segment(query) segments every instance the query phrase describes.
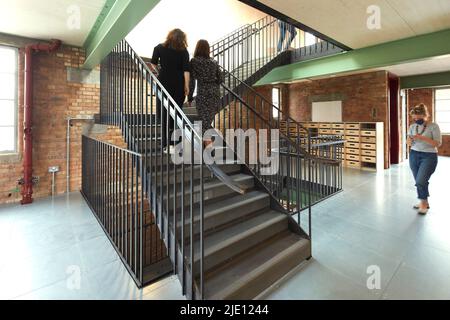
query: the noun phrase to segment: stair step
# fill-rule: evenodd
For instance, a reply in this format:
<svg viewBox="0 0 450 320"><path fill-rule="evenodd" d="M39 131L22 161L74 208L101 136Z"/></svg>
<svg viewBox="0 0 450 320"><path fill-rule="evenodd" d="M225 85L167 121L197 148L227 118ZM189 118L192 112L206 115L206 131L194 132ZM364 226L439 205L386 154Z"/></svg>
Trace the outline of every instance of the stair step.
<svg viewBox="0 0 450 320"><path fill-rule="evenodd" d="M203 197L205 201L206 201L233 194L236 194L236 192L222 182L215 178L212 181L204 183L203 189ZM254 180L253 176L242 174L235 174L230 176L233 181L241 185L247 189L252 189L254 186ZM194 183L193 200L193 204L199 203L200 199L200 186L198 183ZM187 206L190 202L190 190L189 192L190 183L188 182L185 186L184 195L185 199L185 203ZM173 195L173 188L169 187L169 205L171 206L170 210L172 209L174 193ZM177 196L177 206L180 206L182 193L178 189ZM165 194L163 199L165 203L168 195Z"/></svg>
<svg viewBox="0 0 450 320"><path fill-rule="evenodd" d="M183 107L183 111L185 114L189 116L190 115L196 115L198 114L197 109L196 107Z"/></svg>
<svg viewBox="0 0 450 320"><path fill-rule="evenodd" d="M234 195L218 201L206 203L204 207L204 231L207 233L227 225L261 210L269 208L270 204L270 198L268 194L260 191L252 191L244 195ZM194 220L194 233L199 234L199 225L200 217L196 214ZM189 216L189 211L185 210L186 215L185 222L185 227L190 227ZM181 233L181 216L178 220L177 226L179 236ZM198 207L194 209L198 211Z"/></svg>
<svg viewBox="0 0 450 320"><path fill-rule="evenodd" d="M205 295L207 300L248 300L256 297L279 280L294 268L299 265L311 256L310 241L303 238L299 235L286 230L270 238L238 256L232 260L209 273L205 275Z"/></svg>
<svg viewBox="0 0 450 320"><path fill-rule="evenodd" d="M230 260L241 253L279 233L288 228L288 217L282 213L270 210L244 221L210 235L204 238L204 271L210 270ZM194 268L198 271L199 258L197 252ZM198 252L199 244L198 242L194 245Z"/></svg>
<svg viewBox="0 0 450 320"><path fill-rule="evenodd" d="M169 181L171 185L173 185L176 171L176 182L180 184L182 177L182 169L179 165L175 172L173 167L170 168L170 172L168 173L163 169L156 173L153 173L152 178L154 179L158 179L159 182L162 177L164 184L167 180L167 176L169 175ZM229 174L235 174L240 173L241 166L236 164L230 165L219 165L219 167L224 173ZM191 180L191 174L189 166L186 166L185 169L184 181L187 182ZM193 173L193 179L196 180L200 179L200 166L195 166ZM208 166L203 166L203 179L210 177L211 173L207 167Z"/></svg>

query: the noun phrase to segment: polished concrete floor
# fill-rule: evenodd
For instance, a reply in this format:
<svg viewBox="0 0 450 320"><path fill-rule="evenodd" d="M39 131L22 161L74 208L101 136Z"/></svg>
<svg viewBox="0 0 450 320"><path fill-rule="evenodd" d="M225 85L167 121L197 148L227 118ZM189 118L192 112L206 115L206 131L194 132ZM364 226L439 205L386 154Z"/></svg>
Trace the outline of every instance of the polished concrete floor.
<svg viewBox="0 0 450 320"><path fill-rule="evenodd" d="M266 299L450 299L450 212L447 205L450 158L440 158L439 167L431 182L431 210L426 217L418 216L411 206L416 202L414 184L406 163L379 174L349 170L345 171L345 191L331 199L316 206L313 211L313 259L293 272L266 295ZM176 277L169 277L142 290L137 289L88 207L77 192L69 195L50 199L40 200L30 206L0 206L0 299L182 299L180 286Z"/></svg>

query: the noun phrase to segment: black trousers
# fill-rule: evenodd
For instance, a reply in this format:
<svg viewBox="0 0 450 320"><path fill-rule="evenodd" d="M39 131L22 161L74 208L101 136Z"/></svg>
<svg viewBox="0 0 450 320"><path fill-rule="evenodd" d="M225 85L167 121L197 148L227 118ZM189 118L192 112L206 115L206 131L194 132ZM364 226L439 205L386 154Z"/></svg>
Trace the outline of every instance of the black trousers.
<svg viewBox="0 0 450 320"><path fill-rule="evenodd" d="M175 145L176 142L171 140L174 130L175 126L175 122L170 114L167 109L168 105L164 106L158 97L156 103L157 111L157 123L160 123L162 127L162 134L161 138L163 147L167 147L169 145ZM184 95L176 98L174 97L175 102L177 103L180 108L182 108L186 97ZM170 103L171 107L174 107L171 105Z"/></svg>

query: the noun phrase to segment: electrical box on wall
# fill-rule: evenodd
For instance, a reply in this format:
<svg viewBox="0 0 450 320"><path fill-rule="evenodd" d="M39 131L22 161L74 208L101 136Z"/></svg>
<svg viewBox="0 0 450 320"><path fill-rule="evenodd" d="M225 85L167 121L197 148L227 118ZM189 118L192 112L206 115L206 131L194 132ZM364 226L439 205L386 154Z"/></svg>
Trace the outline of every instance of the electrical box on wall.
<svg viewBox="0 0 450 320"><path fill-rule="evenodd" d="M59 172L59 167L57 166L51 166L53 167L49 167L48 172L51 173L55 173Z"/></svg>

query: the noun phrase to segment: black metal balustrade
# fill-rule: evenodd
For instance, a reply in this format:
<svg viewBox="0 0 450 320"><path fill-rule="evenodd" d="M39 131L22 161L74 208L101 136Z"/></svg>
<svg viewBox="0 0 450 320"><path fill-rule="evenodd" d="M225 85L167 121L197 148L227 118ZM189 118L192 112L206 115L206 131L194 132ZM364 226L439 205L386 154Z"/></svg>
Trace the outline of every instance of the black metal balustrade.
<svg viewBox="0 0 450 320"><path fill-rule="evenodd" d="M238 141L227 139L227 131L241 129L245 132L252 129L256 130L257 140L246 139L241 149L246 151L245 157L236 155L236 159L245 164L250 173L254 175L260 185L272 195L277 206L289 214L298 216L299 224L302 220L301 213L307 211L308 230L307 235L311 236L310 224L311 220L311 209L313 205L341 191L342 187L342 153L344 142L340 136L313 137L310 132L299 123L288 117L278 108L270 104L270 109L268 104L262 97L253 95L251 99L246 95L240 96L227 87L223 85L228 101L225 107L217 115L212 126L221 134L221 139L226 141L226 146L234 151L237 151ZM265 166L266 159L260 157L272 158L279 163L278 170L268 174L268 168L273 162ZM267 134L267 139L263 141L259 140L260 134ZM273 118L272 108L276 109L279 117ZM288 119L282 121L281 116ZM252 153L255 159L250 159ZM257 152L250 152L256 148Z"/></svg>
<svg viewBox="0 0 450 320"><path fill-rule="evenodd" d="M157 278L165 274L161 267L170 263L162 243L159 240L159 232L155 226L154 220L149 209L149 204L144 191L144 184L141 178L144 170L142 155L83 135L82 140L82 193L125 265L136 282L140 286L149 281L148 277Z"/></svg>
<svg viewBox="0 0 450 320"><path fill-rule="evenodd" d="M343 50L334 45L316 38L314 45L307 45L306 39L300 37L306 33L299 29L285 24L285 29L295 30L296 37L290 38L290 32L286 32L285 42L280 42L280 26L277 19L268 16L220 40L212 46L212 55L218 62L224 75L224 83L221 89L223 111L216 117L215 128L258 128L256 127L279 129L283 134L278 145L299 150L298 169L293 162L284 159L295 157L297 151L281 152L280 157L285 171L276 179L278 183L278 190L271 191L279 196L279 201L291 212L301 211L318 202L329 197L342 190L342 150L344 142L341 136L321 137L321 144L317 144L319 137L313 138L311 132L261 95L251 86L269 70L279 65L339 52ZM312 195L311 202L306 201L310 193ZM313 159L311 165L307 162L307 158ZM311 185L311 191L304 186ZM285 50L289 41L289 50ZM253 119L247 118L253 113ZM292 182L293 177L298 184ZM312 171L309 175L309 166Z"/></svg>
<svg viewBox="0 0 450 320"><path fill-rule="evenodd" d="M213 175L230 187L234 187L217 166L204 164L202 138L188 116L175 102L146 64L132 49L123 39L104 60L101 66L101 106L100 119L103 124L119 126L130 152L83 136L83 193L137 284L142 286L165 272L174 271L182 284L183 294L193 299L204 299L204 204L205 200L204 183ZM224 136L227 129L254 129L259 137L267 130L267 141L257 141L256 163L251 161L249 153L241 157L231 140L222 144L243 166L245 172L254 175L257 186L270 193L272 206L289 215L297 214L300 226L302 212L306 211L309 231L306 236L311 239L311 207L315 200L313 193L316 187L322 198L341 185L342 175L339 169L339 146L342 141L315 141L306 129L256 93L247 82L248 78L256 79L255 73L269 65L273 60L290 58L290 51L279 51L273 48L279 34L277 19L267 17L254 24L242 27L213 46L213 53L223 68L227 79L222 89L222 107L214 122L214 128ZM163 137L171 137L170 122L180 134L178 142L183 142L182 154L189 159L175 163L170 153L166 151ZM266 157L273 157L280 170L266 172L273 163L265 163ZM243 144L246 152L253 146L247 139ZM147 226L151 226L150 238L147 237ZM274 107L279 116L274 118ZM328 179L338 174L337 179ZM168 258L172 265L166 264ZM156 235L160 238L151 240Z"/></svg>
<svg viewBox="0 0 450 320"><path fill-rule="evenodd" d="M101 68L101 122L120 127L130 150L140 155L141 162L135 164L142 182L143 196L149 199L151 212L166 246L165 252L172 258L174 273L178 275L183 287L183 293L193 298L202 299L204 290L203 267L204 253L203 236L203 227L204 179L198 178L208 174L203 165L202 140L191 122L138 55L132 49L124 39L114 49L103 62ZM165 119L173 120L175 130L181 130L184 149L184 154L189 154L190 161L175 164L171 159L172 155L164 150L163 134L170 138L170 130ZM200 224L194 233L194 225Z"/></svg>
<svg viewBox="0 0 450 320"><path fill-rule="evenodd" d="M311 35L309 40L306 32L287 23L281 25L279 20L271 16L267 16L254 23L244 26L233 33L219 40L211 46L212 57L218 62L220 66L235 76L240 80L252 85L269 71L278 66L296 62L302 60L316 58L327 55L342 52L343 50L328 42ZM231 84L226 84L229 88L234 89Z"/></svg>

